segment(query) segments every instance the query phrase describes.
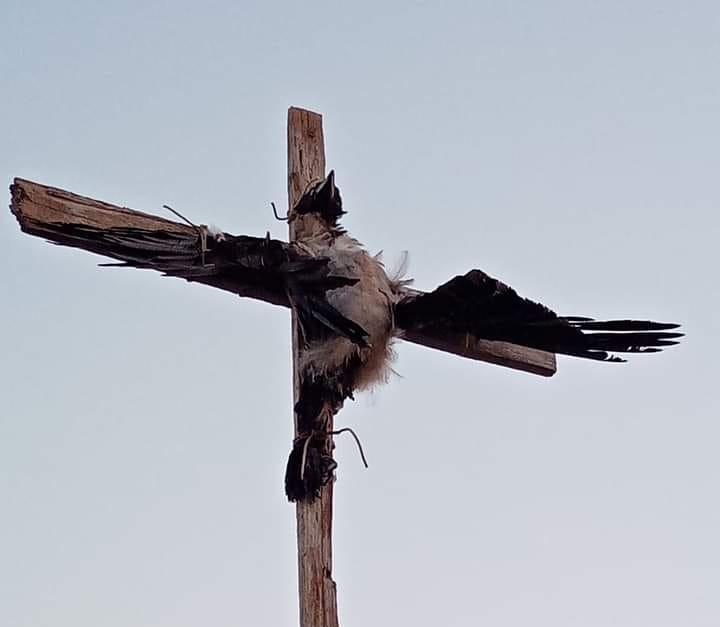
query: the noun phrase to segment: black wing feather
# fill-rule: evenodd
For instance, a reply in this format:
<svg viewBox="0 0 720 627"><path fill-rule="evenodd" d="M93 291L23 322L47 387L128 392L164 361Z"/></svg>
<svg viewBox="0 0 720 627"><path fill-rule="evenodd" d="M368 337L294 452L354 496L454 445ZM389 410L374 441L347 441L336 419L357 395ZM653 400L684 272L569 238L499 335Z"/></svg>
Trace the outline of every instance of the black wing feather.
<svg viewBox="0 0 720 627"><path fill-rule="evenodd" d="M168 275L213 285L233 284L243 286L244 294L262 296L265 300L296 308L305 337L317 337L325 331L341 335L362 346L367 346L367 333L358 325L345 317L329 303L326 297L327 291L355 284L357 279L332 275L329 266L329 259L324 257L311 257L295 246L269 237L235 236L226 233L220 236L180 233L165 231L150 232L131 228L119 228L102 230L81 226L71 226L64 234L65 240L85 241L84 248L91 249L86 242L92 242L104 255L114 257L119 262L101 265L153 269Z"/></svg>
<svg viewBox="0 0 720 627"><path fill-rule="evenodd" d="M457 276L431 292L411 294L396 305L395 315L397 326L401 329L436 337L448 332L457 333L469 333L480 339L504 341L546 351L603 361L617 362L626 361L612 353L642 353L659 352L662 348L676 344L682 333L667 331L678 328L677 324L635 320L597 321L591 318L575 316L561 317L544 305L520 296L509 286L479 270L473 270L464 275Z"/></svg>

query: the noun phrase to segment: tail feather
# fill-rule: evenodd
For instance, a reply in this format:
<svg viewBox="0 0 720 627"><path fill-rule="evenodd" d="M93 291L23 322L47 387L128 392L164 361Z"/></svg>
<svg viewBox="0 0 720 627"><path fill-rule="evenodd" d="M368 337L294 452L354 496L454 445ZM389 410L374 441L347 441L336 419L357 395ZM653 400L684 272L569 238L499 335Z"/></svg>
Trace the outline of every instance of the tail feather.
<svg viewBox="0 0 720 627"><path fill-rule="evenodd" d="M678 339L683 337L684 333L664 331L667 329L677 329L679 325L672 323L663 323L651 321L625 320L598 321L585 319L579 322L577 317L560 317L546 321L532 329L532 325L521 325L515 330L508 328L505 340L552 352L604 361L617 362L626 361L613 353L653 353L660 352L666 347L678 344Z"/></svg>
<svg viewBox="0 0 720 627"><path fill-rule="evenodd" d="M605 332L587 333L581 330L583 338L594 348L623 352L638 352L643 348L657 346L669 346L677 343L674 339L682 337L683 333L653 332Z"/></svg>
<svg viewBox="0 0 720 627"><path fill-rule="evenodd" d="M565 320L572 323L575 327L584 330L623 331L649 331L654 330L658 331L675 329L680 327L680 324L670 323L661 323L652 321L626 320L597 321L590 318L570 317L564 317Z"/></svg>

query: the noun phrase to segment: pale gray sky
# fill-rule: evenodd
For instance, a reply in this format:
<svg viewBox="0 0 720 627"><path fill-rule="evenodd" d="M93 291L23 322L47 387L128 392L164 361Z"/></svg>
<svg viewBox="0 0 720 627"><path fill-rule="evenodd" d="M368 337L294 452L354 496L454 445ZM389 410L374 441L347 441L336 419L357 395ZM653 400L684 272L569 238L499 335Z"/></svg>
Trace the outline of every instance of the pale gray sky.
<svg viewBox="0 0 720 627"><path fill-rule="evenodd" d="M285 235L268 202L285 203L285 115L290 104L324 113L328 164L335 169L348 211L346 226L373 250L384 249L391 260L407 249L418 288L429 288L475 266L565 314L648 317L684 323L688 339L674 350L619 366L560 358L559 373L548 380L403 344L396 366L402 378L346 407L337 422L359 430L371 465L365 472L350 441L339 440L335 530L335 570L342 626L380 626L716 627L720 622L720 429L716 358L720 349L717 284L720 193L720 5L716 2L454 2L442 3L42 2L3 0L0 46L0 179L21 176L157 214L167 202L200 222L213 222L234 233ZM288 312L147 272L97 268L100 259L22 235L7 210L0 222L4 289L0 307L2 410L0 421L0 626L12 627L154 627L295 625L297 619L294 513L283 497L282 476L292 434Z"/></svg>

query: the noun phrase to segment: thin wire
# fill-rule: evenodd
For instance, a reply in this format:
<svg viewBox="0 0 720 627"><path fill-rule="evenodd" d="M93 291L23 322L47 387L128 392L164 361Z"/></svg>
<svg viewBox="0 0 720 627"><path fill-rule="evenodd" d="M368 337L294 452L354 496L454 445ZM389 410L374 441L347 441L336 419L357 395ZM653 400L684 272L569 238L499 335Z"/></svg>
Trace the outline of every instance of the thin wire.
<svg viewBox="0 0 720 627"><path fill-rule="evenodd" d="M201 265L205 267L205 254L208 250L207 245L207 231L206 229L195 224L179 212L168 205L163 205L163 208L167 209L192 227L198 234L200 241Z"/></svg>
<svg viewBox="0 0 720 627"><path fill-rule="evenodd" d="M173 208L167 205L163 205L163 207L171 212L184 221L199 232L201 228L199 227Z"/></svg>
<svg viewBox="0 0 720 627"><path fill-rule="evenodd" d="M348 427L333 431L323 432L327 435L338 435L348 431L351 434L355 441L357 446L363 463L366 469L369 467L361 442L359 438L352 428ZM304 480L305 469L307 458L307 454L310 442L313 436L318 434L316 432L312 432L307 436L303 446L301 459L300 482Z"/></svg>
<svg viewBox="0 0 720 627"><path fill-rule="evenodd" d="M289 217L281 217L278 213L274 202L270 202L273 212L274 216L276 220L285 222L289 221Z"/></svg>
<svg viewBox="0 0 720 627"><path fill-rule="evenodd" d="M346 427L329 433L332 435L336 435L340 434L344 432L350 432L354 439L357 445L362 460L365 468L369 467L360 441L354 430L348 427Z"/></svg>

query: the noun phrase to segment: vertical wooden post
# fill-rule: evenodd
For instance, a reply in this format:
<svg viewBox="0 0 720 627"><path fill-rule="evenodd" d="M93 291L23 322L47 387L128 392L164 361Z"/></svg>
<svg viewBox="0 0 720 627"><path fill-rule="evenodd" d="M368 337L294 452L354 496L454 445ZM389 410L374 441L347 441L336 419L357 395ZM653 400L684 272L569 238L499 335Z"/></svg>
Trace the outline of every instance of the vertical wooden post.
<svg viewBox="0 0 720 627"><path fill-rule="evenodd" d="M322 489L321 497L310 503L296 503L299 588L300 627L338 627L336 588L332 575L332 524L333 486L331 482ZM305 110L291 107L288 112L288 197L290 211L294 207L310 182L325 177L324 141L321 115ZM299 349L297 321L293 313L292 322L292 332L294 404L297 400L299 389L298 354ZM298 236L291 221L289 238L292 242ZM294 416L294 432L297 437L297 417Z"/></svg>

